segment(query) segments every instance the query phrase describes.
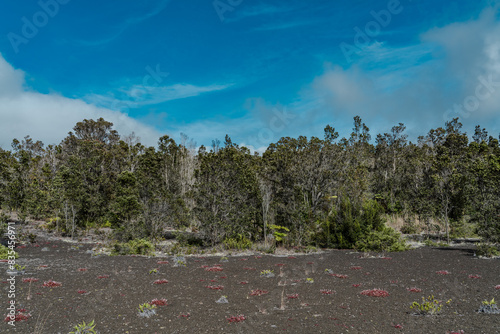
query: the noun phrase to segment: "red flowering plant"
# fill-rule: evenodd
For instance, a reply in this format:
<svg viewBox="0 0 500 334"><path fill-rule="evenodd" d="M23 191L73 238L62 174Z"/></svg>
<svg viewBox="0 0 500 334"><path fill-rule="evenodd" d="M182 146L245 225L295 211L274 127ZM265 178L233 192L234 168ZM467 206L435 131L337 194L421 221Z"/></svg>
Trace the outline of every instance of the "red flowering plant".
<svg viewBox="0 0 500 334"><path fill-rule="evenodd" d="M149 304L159 306L164 306L168 305L167 300L163 298L162 299L158 299L156 298L152 300Z"/></svg>
<svg viewBox="0 0 500 334"><path fill-rule="evenodd" d="M45 287L58 287L62 286L62 283L51 280L47 281L45 281L42 286Z"/></svg>
<svg viewBox="0 0 500 334"><path fill-rule="evenodd" d="M234 316L226 317L226 321L227 319L229 323L241 322L247 319L246 318L244 315L236 315L238 316Z"/></svg>
<svg viewBox="0 0 500 334"><path fill-rule="evenodd" d="M436 271L436 274L441 275L450 275L451 273L449 271L445 270L439 270L441 271Z"/></svg>
<svg viewBox="0 0 500 334"><path fill-rule="evenodd" d="M213 290L221 290L225 287L221 285L216 285L218 286L206 286L206 288Z"/></svg>
<svg viewBox="0 0 500 334"><path fill-rule="evenodd" d="M205 268L205 271L214 272L215 272L223 271L223 268L219 266L212 266L214 267L209 267Z"/></svg>
<svg viewBox="0 0 500 334"><path fill-rule="evenodd" d="M37 282L40 279L36 278L23 278L23 283Z"/></svg>
<svg viewBox="0 0 500 334"><path fill-rule="evenodd" d="M256 289L254 290L252 290L249 295L252 296L260 296L264 294L268 294L268 291L264 290Z"/></svg>
<svg viewBox="0 0 500 334"><path fill-rule="evenodd" d="M31 316L25 309L19 309L15 315L11 316L12 315L7 315L5 319L5 322L15 321L15 322L28 320Z"/></svg>
<svg viewBox="0 0 500 334"><path fill-rule="evenodd" d="M364 290L360 293L363 295L374 297L385 297L389 296L389 293L387 291L380 289L373 289L369 290Z"/></svg>

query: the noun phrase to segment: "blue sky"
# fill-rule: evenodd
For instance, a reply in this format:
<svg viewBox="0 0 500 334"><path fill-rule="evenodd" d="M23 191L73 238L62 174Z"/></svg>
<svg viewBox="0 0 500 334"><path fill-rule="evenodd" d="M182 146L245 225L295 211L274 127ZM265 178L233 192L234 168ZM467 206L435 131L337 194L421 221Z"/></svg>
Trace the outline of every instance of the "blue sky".
<svg viewBox="0 0 500 334"><path fill-rule="evenodd" d="M29 135L48 144L59 143L77 122L85 118L103 117L113 122L121 135L135 132L145 144L154 145L159 137L166 134L179 141L181 131L201 145L229 134L233 141L260 151L283 136L322 136L325 125L330 124L344 136L350 136L353 116L360 115L371 130L372 137L403 121L412 140L458 115L469 135L478 123L496 137L500 131L500 1L399 1L253 0L148 0L144 1L116 0L99 1L91 0L4 0L0 7L0 147L9 148L12 139Z"/></svg>

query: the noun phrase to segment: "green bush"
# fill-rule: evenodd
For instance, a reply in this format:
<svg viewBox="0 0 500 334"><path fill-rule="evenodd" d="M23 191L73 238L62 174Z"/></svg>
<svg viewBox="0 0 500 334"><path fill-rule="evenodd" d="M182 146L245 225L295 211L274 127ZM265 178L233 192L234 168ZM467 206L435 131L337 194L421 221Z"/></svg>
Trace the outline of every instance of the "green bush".
<svg viewBox="0 0 500 334"><path fill-rule="evenodd" d="M403 226L401 228L401 233L406 234L416 234L417 232L417 227L415 221L412 219L405 219Z"/></svg>
<svg viewBox="0 0 500 334"><path fill-rule="evenodd" d="M476 253L478 256L491 257L499 256L500 254L499 250L498 249L494 244L482 243L478 243L477 245L476 243L477 250L476 248Z"/></svg>
<svg viewBox="0 0 500 334"><path fill-rule="evenodd" d="M244 236L240 234L239 233L236 237L232 238L226 238L223 242L224 246L226 250L235 249L241 250L250 249L252 246L252 242Z"/></svg>
<svg viewBox="0 0 500 334"><path fill-rule="evenodd" d="M8 247L1 245L0 246L0 259L8 259L10 249ZM16 259L17 257L18 259L18 254L16 251L14 255Z"/></svg>
<svg viewBox="0 0 500 334"><path fill-rule="evenodd" d="M135 239L125 243L115 242L112 246L112 255L154 255L154 251L155 249L153 245L150 241L143 239Z"/></svg>
<svg viewBox="0 0 500 334"><path fill-rule="evenodd" d="M8 216L3 213L0 213L0 238L2 238L7 231L8 227L8 223L7 225L8 220Z"/></svg>
<svg viewBox="0 0 500 334"><path fill-rule="evenodd" d="M359 250L364 252L368 251L385 252L395 252L408 250L409 246L401 238L399 234L391 228L385 227L380 231L372 231L368 233L361 239L356 242L355 248Z"/></svg>

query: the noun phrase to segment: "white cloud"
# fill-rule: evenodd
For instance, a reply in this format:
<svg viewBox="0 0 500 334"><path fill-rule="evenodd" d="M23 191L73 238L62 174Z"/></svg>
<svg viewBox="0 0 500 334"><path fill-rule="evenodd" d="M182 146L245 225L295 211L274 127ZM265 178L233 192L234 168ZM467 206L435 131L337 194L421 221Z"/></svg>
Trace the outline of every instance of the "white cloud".
<svg viewBox="0 0 500 334"><path fill-rule="evenodd" d="M96 119L101 117L114 123L114 128L122 135L127 135L133 132L140 138L142 143L149 145L155 145L161 134L156 130L135 120L120 112L94 106L78 99L70 99L57 94L42 94L26 87L24 71L14 69L0 54L0 148L9 149L13 138L21 139L29 134L33 139L42 141L46 144L58 144L72 129L76 123L85 119Z"/></svg>
<svg viewBox="0 0 500 334"><path fill-rule="evenodd" d="M403 47L391 47L381 43L374 43L363 50L362 58L353 66L346 69L331 65L312 85L312 98L325 100L325 109L333 116L346 115L361 115L368 125L373 124L372 130L386 131L399 122L404 122L413 134L422 135L432 128L444 126L445 119L461 116L461 121L469 134L474 125L480 124L496 132L500 130L499 114L500 109L500 23L496 18L498 7L488 7L477 19L465 22L450 24L444 27L435 28L421 35L421 43ZM474 111L460 113L446 111L475 99L477 86L481 84L481 77L487 81L490 76L495 86L486 99L479 100L479 104L468 106ZM480 90L483 95L487 92L485 87Z"/></svg>
<svg viewBox="0 0 500 334"><path fill-rule="evenodd" d="M131 108L135 108L148 105L152 105L174 100L197 96L201 94L226 89L232 85L220 85L198 86L187 84L176 84L169 86L152 86L134 85L128 88L122 89L118 92L107 95L94 94L85 96L84 99L88 102L102 107L106 107L114 110L118 109L122 110Z"/></svg>

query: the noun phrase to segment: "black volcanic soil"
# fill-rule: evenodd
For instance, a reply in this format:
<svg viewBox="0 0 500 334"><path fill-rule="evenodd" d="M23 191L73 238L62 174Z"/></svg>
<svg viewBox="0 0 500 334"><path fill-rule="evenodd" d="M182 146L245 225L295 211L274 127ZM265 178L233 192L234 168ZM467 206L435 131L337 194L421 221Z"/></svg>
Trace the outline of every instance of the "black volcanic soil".
<svg viewBox="0 0 500 334"><path fill-rule="evenodd" d="M18 263L26 267L27 274L16 277L16 303L32 315L28 320L20 321L13 327L4 322L0 325L0 333L53 333L69 333L77 323L95 321L97 332L104 333L298 333L443 333L462 330L466 333L500 333L500 315L477 314L477 310L483 300L500 299L500 289L495 288L500 282L500 261L474 258L473 250L466 248L422 248L400 253L386 254L387 258L367 258L364 254L345 250L335 250L312 255L298 255L281 257L265 255L230 257L228 262L222 262L220 257L186 257L187 267L173 267L172 257L156 258L124 256L93 256L87 252L93 245L85 244L76 249L75 244L39 239L37 244L17 249L20 255ZM417 315L409 308L412 302L430 295L444 301L452 299L439 315L427 316ZM156 298L166 298L169 305L157 307L157 314L149 318L138 317L137 306ZM7 263L0 263L2 278L1 300L7 308ZM361 291L375 288L384 289L390 294L386 298L361 295ZM48 288L41 285L50 279L62 283L60 287ZM260 272L267 269L274 270L275 278L261 278ZM225 318L244 314L245 321L231 323ZM248 294L255 289L267 290L267 294L255 297ZM327 274L324 269L331 269L334 274L348 275L346 279ZM223 270L211 272L206 269L219 263ZM38 278L36 283L23 283L22 278ZM215 303L223 295L227 296L228 304ZM207 286L223 286L223 290L211 290ZM448 270L450 275L439 275L436 271ZM159 279L169 280L164 284L152 284ZM412 287L420 288L422 292L409 292ZM322 289L332 290L332 294L321 294ZM287 298L293 294L298 294L298 298ZM148 273L158 267L158 273ZM307 278L312 278L314 283L307 283ZM158 260L170 262L158 264ZM469 278L477 274L481 278ZM4 308L3 317L8 313Z"/></svg>

